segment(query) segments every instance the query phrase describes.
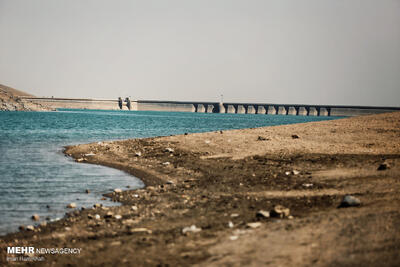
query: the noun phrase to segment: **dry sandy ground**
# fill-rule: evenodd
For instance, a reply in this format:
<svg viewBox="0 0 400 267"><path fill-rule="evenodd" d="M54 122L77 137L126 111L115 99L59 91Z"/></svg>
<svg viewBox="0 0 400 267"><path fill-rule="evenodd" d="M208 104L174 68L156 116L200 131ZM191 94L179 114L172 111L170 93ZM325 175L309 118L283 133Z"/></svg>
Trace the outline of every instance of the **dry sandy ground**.
<svg viewBox="0 0 400 267"><path fill-rule="evenodd" d="M26 93L4 85L0 84L0 111L46 111L53 110L48 107L44 106L40 104L34 103L31 101L21 98L23 96L27 96L32 97L33 95Z"/></svg>
<svg viewBox="0 0 400 267"><path fill-rule="evenodd" d="M26 231L1 237L0 263L6 264L5 246L66 247L82 247L82 255L45 255L46 260L35 265L62 266L186 266L190 265L213 266L400 266L400 112L329 121L261 128L98 143L68 147L65 152L81 163L100 164L121 169L141 178L148 186L144 189L107 194L111 199L123 203L122 207L88 209L71 212L63 220ZM271 211L278 204L290 209L290 213L280 218L265 218L257 216L258 211ZM338 208L344 195L353 195L362 201L359 207ZM183 229L192 225L201 231L183 233ZM383 162L388 169L377 170Z"/></svg>

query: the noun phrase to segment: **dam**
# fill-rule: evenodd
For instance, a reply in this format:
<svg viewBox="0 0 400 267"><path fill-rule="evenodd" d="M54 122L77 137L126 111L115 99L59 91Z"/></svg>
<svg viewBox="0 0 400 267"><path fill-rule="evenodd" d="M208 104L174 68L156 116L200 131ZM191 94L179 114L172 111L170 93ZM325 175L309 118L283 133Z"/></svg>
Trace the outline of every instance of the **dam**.
<svg viewBox="0 0 400 267"><path fill-rule="evenodd" d="M207 102L185 101L172 101L150 100L130 100L129 98L107 99L77 99L69 98L21 97L24 99L53 108L90 109L119 110L152 111L187 112L210 113L223 113L246 114L288 115L315 116L354 116L374 114L389 112L400 111L400 107L357 106L345 105L319 105L297 104L254 103Z"/></svg>

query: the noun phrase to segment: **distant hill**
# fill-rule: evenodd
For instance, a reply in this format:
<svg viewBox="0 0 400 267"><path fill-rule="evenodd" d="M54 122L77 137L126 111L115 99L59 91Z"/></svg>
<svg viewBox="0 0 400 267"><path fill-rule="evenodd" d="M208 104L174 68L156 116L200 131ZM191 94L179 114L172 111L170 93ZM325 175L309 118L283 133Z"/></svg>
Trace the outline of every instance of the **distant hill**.
<svg viewBox="0 0 400 267"><path fill-rule="evenodd" d="M0 111L47 111L51 110L50 108L33 102L25 99L22 97L35 97L30 94L10 87L0 84Z"/></svg>

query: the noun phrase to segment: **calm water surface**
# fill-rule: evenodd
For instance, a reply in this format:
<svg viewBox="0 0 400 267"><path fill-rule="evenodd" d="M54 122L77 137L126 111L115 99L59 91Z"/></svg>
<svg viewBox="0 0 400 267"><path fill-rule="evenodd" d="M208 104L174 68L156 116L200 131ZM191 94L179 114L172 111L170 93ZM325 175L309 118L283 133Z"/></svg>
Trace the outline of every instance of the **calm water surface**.
<svg viewBox="0 0 400 267"><path fill-rule="evenodd" d="M78 207L88 207L96 203L102 203L106 205L116 205L109 201L101 201L102 194L116 188L124 188L128 185L132 188L139 188L144 186L140 180L123 172L106 167L76 163L62 153L63 146L74 144L139 137L164 136L169 135L198 132L288 124L333 119L338 117L317 117L270 115L232 114L211 114L193 113L122 111L60 110L56 112L0 112L0 234L16 231L19 225L34 224L30 219L32 214L40 214L41 220L61 218L67 211L66 205L71 202L75 202ZM90 194L85 193L85 189L90 189Z"/></svg>

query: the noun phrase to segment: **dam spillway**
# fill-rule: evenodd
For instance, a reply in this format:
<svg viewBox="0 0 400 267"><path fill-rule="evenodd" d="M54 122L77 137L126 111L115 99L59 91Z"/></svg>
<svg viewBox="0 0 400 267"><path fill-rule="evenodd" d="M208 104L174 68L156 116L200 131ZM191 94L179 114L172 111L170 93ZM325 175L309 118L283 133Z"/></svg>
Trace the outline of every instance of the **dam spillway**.
<svg viewBox="0 0 400 267"><path fill-rule="evenodd" d="M157 111L184 112L211 113L253 114L312 116L354 116L374 114L389 112L400 111L400 107L355 106L347 105L319 105L297 104L254 103L208 102L184 101L139 100L131 100L127 98L121 102L122 98L118 99L77 99L69 98L21 97L24 99L54 108L91 109L118 110Z"/></svg>

